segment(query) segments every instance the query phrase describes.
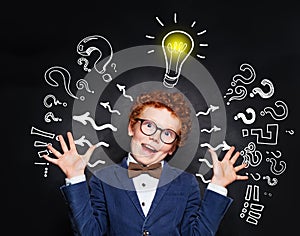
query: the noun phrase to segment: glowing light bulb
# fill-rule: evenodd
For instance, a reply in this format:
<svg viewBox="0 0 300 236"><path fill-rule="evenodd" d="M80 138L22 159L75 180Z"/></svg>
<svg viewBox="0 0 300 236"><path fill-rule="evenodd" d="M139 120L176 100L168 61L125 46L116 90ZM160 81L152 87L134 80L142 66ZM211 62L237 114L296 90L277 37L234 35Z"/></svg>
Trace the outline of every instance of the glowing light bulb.
<svg viewBox="0 0 300 236"><path fill-rule="evenodd" d="M172 88L177 84L181 72L182 66L185 61L191 53L194 47L194 42L191 36L185 32L178 30L174 30L165 35L162 41L162 46L164 54L166 65L166 69L164 78L163 83L165 87Z"/></svg>

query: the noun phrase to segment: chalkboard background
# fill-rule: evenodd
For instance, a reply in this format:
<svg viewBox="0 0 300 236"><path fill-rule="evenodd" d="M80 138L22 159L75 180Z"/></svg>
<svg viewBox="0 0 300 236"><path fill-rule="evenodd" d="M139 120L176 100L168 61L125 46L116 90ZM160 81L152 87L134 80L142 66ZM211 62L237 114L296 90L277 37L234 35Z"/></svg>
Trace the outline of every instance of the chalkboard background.
<svg viewBox="0 0 300 236"><path fill-rule="evenodd" d="M49 93L72 103L73 99L67 96L63 87L52 87L45 82L44 74L49 67L58 66L66 68L72 75L71 91L76 91L75 82L87 74L77 63L79 56L76 51L76 46L80 40L90 35L101 35L108 39L113 47L114 52L140 45L157 44L144 36L148 34L156 35L163 28L154 17L158 16L166 25L174 25L174 12L179 26L189 28L193 21L197 22L195 26L196 32L207 31L198 38L201 43L208 43L198 51L206 59L198 59L213 77L222 95L227 94L234 75L246 73L239 69L244 62L250 64L256 71L256 83L254 87L264 87L259 83L263 79L269 79L274 84L274 93L271 99L263 99L258 96L232 102L231 106L226 106L227 126L226 140L241 150L251 141L256 142L256 134L243 137L241 129L262 128L267 136L266 123L278 124L279 130L276 145L256 145L263 155L263 161L258 167L246 169L243 173L249 175L249 182L236 182L228 187L229 195L235 200L221 224L218 235L242 236L255 235L282 235L296 230L295 217L298 202L296 198L298 153L296 147L298 138L297 111L299 80L297 72L298 64L300 35L299 30L299 7L289 1L279 3L258 1L231 3L224 2L192 1L172 2L118 2L93 3L83 2L66 4L61 1L52 1L36 3L9 3L1 10L1 40L2 134L3 151L1 172L3 205L2 230L10 235L22 234L35 235L72 235L66 207L59 189L64 182L64 174L54 165L39 165L35 163L47 163L37 155L45 147L34 147L35 141L47 143L50 139L31 133L33 127L54 134L63 134L72 129L72 104L65 107L59 106L55 107L55 115L65 118L63 122L45 122L44 115L49 111L43 104L44 97ZM262 117L258 114L256 123L247 127L241 120L233 120L234 115L250 106L262 110L265 106L273 107L277 113L283 112L274 105L277 100L284 101L288 108L288 116L282 120L274 120L268 115ZM253 199L245 201L246 186L259 186L259 202ZM277 162L277 170L283 167L278 163L286 163L286 169L276 176L270 172L271 158ZM246 221L250 208L250 203L256 203L263 206L263 211L252 210L252 222ZM196 174L199 166L198 160L194 160L187 170ZM275 186L271 186L262 177L267 175L278 180ZM199 177L199 184L203 189L206 185ZM224 97L224 105L228 101Z"/></svg>

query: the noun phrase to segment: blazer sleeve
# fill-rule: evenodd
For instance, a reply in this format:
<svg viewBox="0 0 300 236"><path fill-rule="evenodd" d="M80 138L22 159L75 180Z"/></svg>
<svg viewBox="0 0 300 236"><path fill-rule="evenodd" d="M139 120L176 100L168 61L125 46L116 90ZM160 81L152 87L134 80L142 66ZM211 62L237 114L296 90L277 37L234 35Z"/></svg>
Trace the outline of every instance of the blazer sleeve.
<svg viewBox="0 0 300 236"><path fill-rule="evenodd" d="M106 235L107 229L107 212L105 204L105 200L103 191L102 186L100 182L97 178L92 178L90 184L92 185L93 191L91 194L89 191L89 187L86 181L72 185L66 186L65 185L60 188L64 198L69 210L69 214L72 227L74 235L89 236L98 235L96 236ZM96 203L97 206L93 208ZM90 199L95 198L93 201Z"/></svg>
<svg viewBox="0 0 300 236"><path fill-rule="evenodd" d="M227 197L206 188L202 199L201 197L199 185L195 177L191 183L190 188L190 192L188 196L187 204L181 229L182 235L187 236L211 236L215 235L222 220L233 200L231 198Z"/></svg>

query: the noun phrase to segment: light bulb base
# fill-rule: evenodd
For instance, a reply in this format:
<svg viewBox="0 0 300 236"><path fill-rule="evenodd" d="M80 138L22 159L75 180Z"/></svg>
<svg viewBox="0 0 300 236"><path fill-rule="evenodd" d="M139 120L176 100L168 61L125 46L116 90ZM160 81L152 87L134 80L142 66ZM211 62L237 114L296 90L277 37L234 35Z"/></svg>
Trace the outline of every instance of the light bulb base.
<svg viewBox="0 0 300 236"><path fill-rule="evenodd" d="M165 74L165 76L163 80L163 85L168 88L174 88L178 81L179 77L179 75L174 77L171 77L167 74Z"/></svg>

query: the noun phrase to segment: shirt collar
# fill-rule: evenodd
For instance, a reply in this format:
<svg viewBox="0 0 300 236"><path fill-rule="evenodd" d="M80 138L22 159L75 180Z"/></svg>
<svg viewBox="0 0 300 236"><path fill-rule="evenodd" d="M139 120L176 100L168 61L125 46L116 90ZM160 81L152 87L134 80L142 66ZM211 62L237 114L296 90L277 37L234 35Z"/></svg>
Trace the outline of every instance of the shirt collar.
<svg viewBox="0 0 300 236"><path fill-rule="evenodd" d="M127 166L128 166L130 162L137 163L138 163L134 158L130 152L128 153L127 162ZM162 168L164 164L164 160L162 160L161 162Z"/></svg>

